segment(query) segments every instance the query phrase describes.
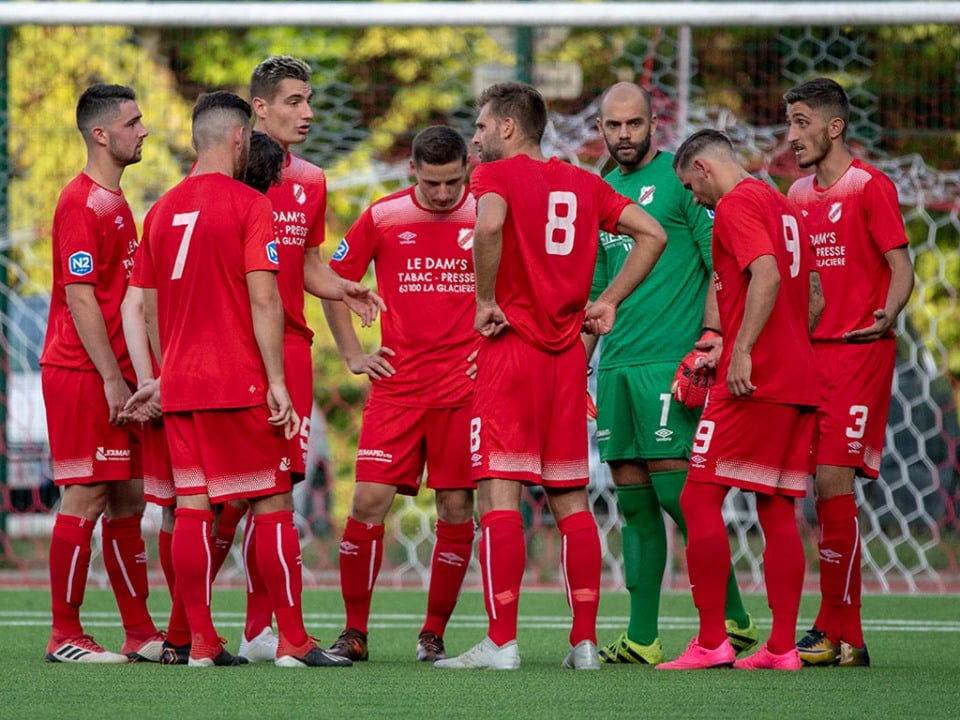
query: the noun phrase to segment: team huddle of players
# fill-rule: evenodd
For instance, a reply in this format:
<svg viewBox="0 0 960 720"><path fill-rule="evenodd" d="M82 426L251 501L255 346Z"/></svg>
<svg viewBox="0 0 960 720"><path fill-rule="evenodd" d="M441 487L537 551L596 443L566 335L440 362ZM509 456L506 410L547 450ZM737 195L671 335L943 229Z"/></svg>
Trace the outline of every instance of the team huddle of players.
<svg viewBox="0 0 960 720"><path fill-rule="evenodd" d="M92 85L78 101L77 122L88 149L87 166L61 194L54 222L54 289L41 369L55 479L64 492L49 548L53 623L46 659L53 662L156 662L202 666L272 662L281 667L344 666L368 659L369 606L382 559L385 520L396 494L417 494L422 480L436 491L437 522L426 613L415 656L440 668L518 669L517 610L526 557L520 505L523 484L541 486L562 537L562 573L573 620L563 668L596 669L604 662L651 664L663 669L718 667L797 669L807 664L869 665L860 622L859 535L853 491L856 474L877 477L895 355L892 328L912 289L913 276L895 189L886 176L850 156L843 143L849 111L846 95L833 81L816 79L787 93L788 142L810 175L797 181L786 198L742 170L729 138L714 129L694 133L673 156L655 148L656 115L648 91L622 82L605 91L596 123L617 166L605 179L541 154L547 110L536 89L516 82L493 85L480 96L473 145L482 160L468 178L468 144L449 126L428 126L412 142L412 186L376 201L355 221L326 264L320 256L326 203L324 171L289 151L306 138L312 117L310 67L293 57L273 56L256 66L248 102L227 91L202 95L193 110L194 167L146 215L141 242L119 184L125 166L139 161L146 130L132 90L117 85ZM338 553L346 628L329 648L321 648L303 626L299 537L293 523L291 487L304 477L313 378L304 292L321 297L329 326L349 370L371 378L356 459L356 485ZM597 648L596 626L601 580L601 543L588 500L584 377L600 335L597 438L613 476L623 519L623 557L631 608L629 627L614 643ZM721 507L731 486L756 492L773 629L755 654L735 661L760 640L737 589ZM663 511L682 529L701 630L678 659L666 663L657 625L666 546ZM126 639L119 654L101 648L79 623L94 526L102 516L103 557L121 614ZM211 585L247 512L242 548L247 580L247 618L238 652L228 652L211 619ZM822 604L815 625L798 643L794 638L805 564L793 507L813 474L820 531ZM479 556L489 627L484 640L449 658L443 639L473 553L475 501L480 523ZM146 500L164 507L158 550L174 605L163 633L150 617L141 517ZM367 326L380 316L382 345L366 353L355 332L351 311ZM373 262L378 293L359 283Z"/></svg>

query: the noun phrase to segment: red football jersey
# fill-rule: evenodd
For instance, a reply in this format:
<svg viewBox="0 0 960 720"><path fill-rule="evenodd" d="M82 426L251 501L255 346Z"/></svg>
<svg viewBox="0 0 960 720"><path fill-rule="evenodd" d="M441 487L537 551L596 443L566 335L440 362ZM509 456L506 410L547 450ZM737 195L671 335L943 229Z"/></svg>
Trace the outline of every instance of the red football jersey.
<svg viewBox="0 0 960 720"><path fill-rule="evenodd" d="M278 276L278 284L284 309L284 332L299 335L312 342L313 333L306 323L304 312L304 256L306 248L317 248L325 239L326 182L323 169L293 154L288 154L287 162L282 171L282 183L268 189L267 195L273 206L274 230L281 270Z"/></svg>
<svg viewBox="0 0 960 720"><path fill-rule="evenodd" d="M722 328L724 332L724 344L718 368L718 381L711 391L711 399L730 396L725 380L735 339L742 324L750 275L744 270L758 257L771 254L776 258L780 283L774 307L751 352L752 368L751 381L757 387L750 399L778 403L816 406L820 401L814 354L808 331L809 305L809 274L813 267L813 253L797 211L779 191L759 180L746 178L722 198L716 209L712 245L715 284Z"/></svg>
<svg viewBox="0 0 960 720"><path fill-rule="evenodd" d="M238 181L216 172L188 177L161 197L145 218L143 245L131 282L139 287L156 288L162 360L162 409L167 412L238 408L264 404L268 382L254 333L246 274L258 270L277 271L279 266L273 233L270 201L265 196Z"/></svg>
<svg viewBox="0 0 960 720"><path fill-rule="evenodd" d="M559 352L579 342L585 307L589 297L597 251L599 229L615 232L622 211L632 201L616 192L600 177L555 158L542 163L524 154L510 158L481 164L473 172L471 179L472 192L478 200L486 193L495 193L505 200L508 207L503 232L502 254L496 282L495 298L514 330L529 344L550 352Z"/></svg>
<svg viewBox="0 0 960 720"><path fill-rule="evenodd" d="M65 187L61 194L55 211L52 234L53 264L53 282L46 335L40 363L78 370L96 370L81 341L66 301L66 285L73 283L86 283L94 286L96 298L102 312L111 346L125 378L136 382L123 334L120 308L127 286L137 245L137 231L130 209L122 192L110 190L99 185L85 174L80 174Z"/></svg>
<svg viewBox="0 0 960 720"><path fill-rule="evenodd" d="M795 181L787 195L800 211L816 253L816 268L821 277L826 306L814 333L814 340L841 340L844 333L874 324L873 311L884 307L892 273L884 257L885 252L908 244L895 185L879 170L856 159L838 181L826 189L817 186L814 174Z"/></svg>
<svg viewBox="0 0 960 720"><path fill-rule="evenodd" d="M394 376L373 381L372 392L381 398L408 405L436 408L460 406L470 401L473 383L466 375L468 355L479 345L480 337L473 328L475 312L475 276L472 255L473 230L476 220L476 202L466 188L461 202L449 211L432 211L418 204L413 186L375 202L354 223L332 257L331 266L341 276L358 282L372 260L375 265L378 290L389 310L381 315L382 343L397 353L388 359L397 371Z"/></svg>

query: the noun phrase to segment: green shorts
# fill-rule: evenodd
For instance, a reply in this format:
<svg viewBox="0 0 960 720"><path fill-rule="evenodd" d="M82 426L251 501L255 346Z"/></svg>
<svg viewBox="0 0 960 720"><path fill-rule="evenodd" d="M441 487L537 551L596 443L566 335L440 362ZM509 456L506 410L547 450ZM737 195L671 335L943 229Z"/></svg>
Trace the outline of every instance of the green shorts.
<svg viewBox="0 0 960 720"><path fill-rule="evenodd" d="M670 388L678 364L670 362L601 370L598 375L598 398L597 440L601 461L618 461L690 458L692 439L701 413L700 409L691 410L673 399Z"/></svg>

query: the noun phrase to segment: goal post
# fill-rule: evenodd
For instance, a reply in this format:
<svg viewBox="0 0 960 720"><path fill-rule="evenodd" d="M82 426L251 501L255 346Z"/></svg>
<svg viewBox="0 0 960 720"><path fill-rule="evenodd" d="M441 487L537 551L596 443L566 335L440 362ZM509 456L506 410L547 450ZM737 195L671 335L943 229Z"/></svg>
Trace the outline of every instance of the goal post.
<svg viewBox="0 0 960 720"><path fill-rule="evenodd" d="M598 172L609 162L593 124L600 90L620 78L648 85L660 120L658 144L670 151L692 130L715 126L731 133L751 173L783 187L798 172L783 140L782 90L816 73L840 79L854 100L850 139L856 152L885 171L897 184L917 272L917 288L899 323L899 354L880 480L858 486L864 542L864 583L870 589L886 591L940 591L960 588L960 539L956 379L960 374L960 154L952 128L960 114L960 91L954 78L959 54L948 40L960 18L960 2L749 2L551 3L37 2L0 4L0 25L9 27L8 148L9 225L0 256L6 279L0 311L9 370L4 466L8 478L0 489L0 583L43 579L54 492L44 454L43 408L36 385L36 356L43 337L49 270L49 230L55 193L83 164L71 115L78 88L97 77L135 86L151 131L143 163L124 175L125 190L139 222L158 193L173 183L189 161L189 106L199 88L243 87L257 58L250 48L301 55L315 67L314 130L299 151L326 168L329 189L328 246L372 200L407 183L406 159L411 133L427 122L445 121L469 136L473 120L473 69L485 62L516 62L508 28L535 27L532 52L537 63L577 63L582 71L582 93L552 101L547 151ZM297 496L306 581L316 585L336 583L336 547L352 490L354 454L366 384L345 374L315 305L307 305L316 331L317 399L327 430L315 438L314 472ZM388 521L382 585L421 586L427 581L433 537L432 494L399 499ZM761 588L762 540L751 495L733 492L724 506L737 570L745 589ZM618 507L609 474L592 452L590 496L601 531L606 585L623 586ZM524 493L524 519L531 551L528 580L554 584L558 577L556 534L541 495ZM807 540L809 568L815 570L815 519L809 499L797 509ZM673 536L667 584L684 588L686 578L681 545ZM198 74L194 47L220 64ZM227 565L227 579L239 577L237 567ZM204 45L202 28L217 35ZM475 565L468 582L480 583Z"/></svg>

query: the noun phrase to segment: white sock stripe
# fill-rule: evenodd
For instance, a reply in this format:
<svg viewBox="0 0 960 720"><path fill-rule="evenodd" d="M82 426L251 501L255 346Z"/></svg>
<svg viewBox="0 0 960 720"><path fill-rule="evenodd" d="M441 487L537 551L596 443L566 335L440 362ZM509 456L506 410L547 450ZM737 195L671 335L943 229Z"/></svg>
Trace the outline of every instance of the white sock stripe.
<svg viewBox="0 0 960 720"><path fill-rule="evenodd" d="M375 570L378 541L373 539L371 542L371 551L368 569L368 585L367 590L372 592L375 580Z"/></svg>
<svg viewBox="0 0 960 720"><path fill-rule="evenodd" d="M65 599L68 604L72 602L72 591L78 558L80 553L80 546L75 546L71 560L70 567L68 574L66 592L66 597Z"/></svg>
<svg viewBox="0 0 960 720"><path fill-rule="evenodd" d="M846 580L842 598L844 604L850 604L851 600L850 595L852 575L855 563L857 559L856 554L857 547L860 542L859 520L856 516L853 518L854 524L854 542L850 550L849 558L846 573Z"/></svg>
<svg viewBox="0 0 960 720"><path fill-rule="evenodd" d="M247 518L247 522L251 523L249 530L245 529L245 533L243 539L242 550L246 584L248 595L254 592L249 569L249 554L251 550L252 540L254 534L255 526L251 518Z"/></svg>
<svg viewBox="0 0 960 720"><path fill-rule="evenodd" d="M210 607L212 603L212 559L210 537L210 528L207 521L201 521L201 528L202 531L201 536L207 540L203 543L206 559L206 568L205 575L206 579L205 596L206 607Z"/></svg>
<svg viewBox="0 0 960 720"><path fill-rule="evenodd" d="M571 617L575 616L574 604L569 579L567 566L568 556L568 537L565 535L561 535L561 565L562 577L566 596L571 612Z"/></svg>
<svg viewBox="0 0 960 720"><path fill-rule="evenodd" d="M126 567L120 552L118 543L116 539L110 541L110 546L114 554L124 580L124 582L131 597L136 598L137 594L131 581Z"/></svg>
<svg viewBox="0 0 960 720"><path fill-rule="evenodd" d="M287 606L290 607L294 606L292 594L291 580L290 571L285 559L283 552L282 539L282 523L276 522L276 546L279 563L284 573L284 588L287 600Z"/></svg>
<svg viewBox="0 0 960 720"><path fill-rule="evenodd" d="M494 600L494 595L492 575L492 563L490 535L489 527L483 530L486 566L484 578L486 581L484 590L487 594L488 603L490 608L490 620L497 620L497 615L496 606Z"/></svg>

